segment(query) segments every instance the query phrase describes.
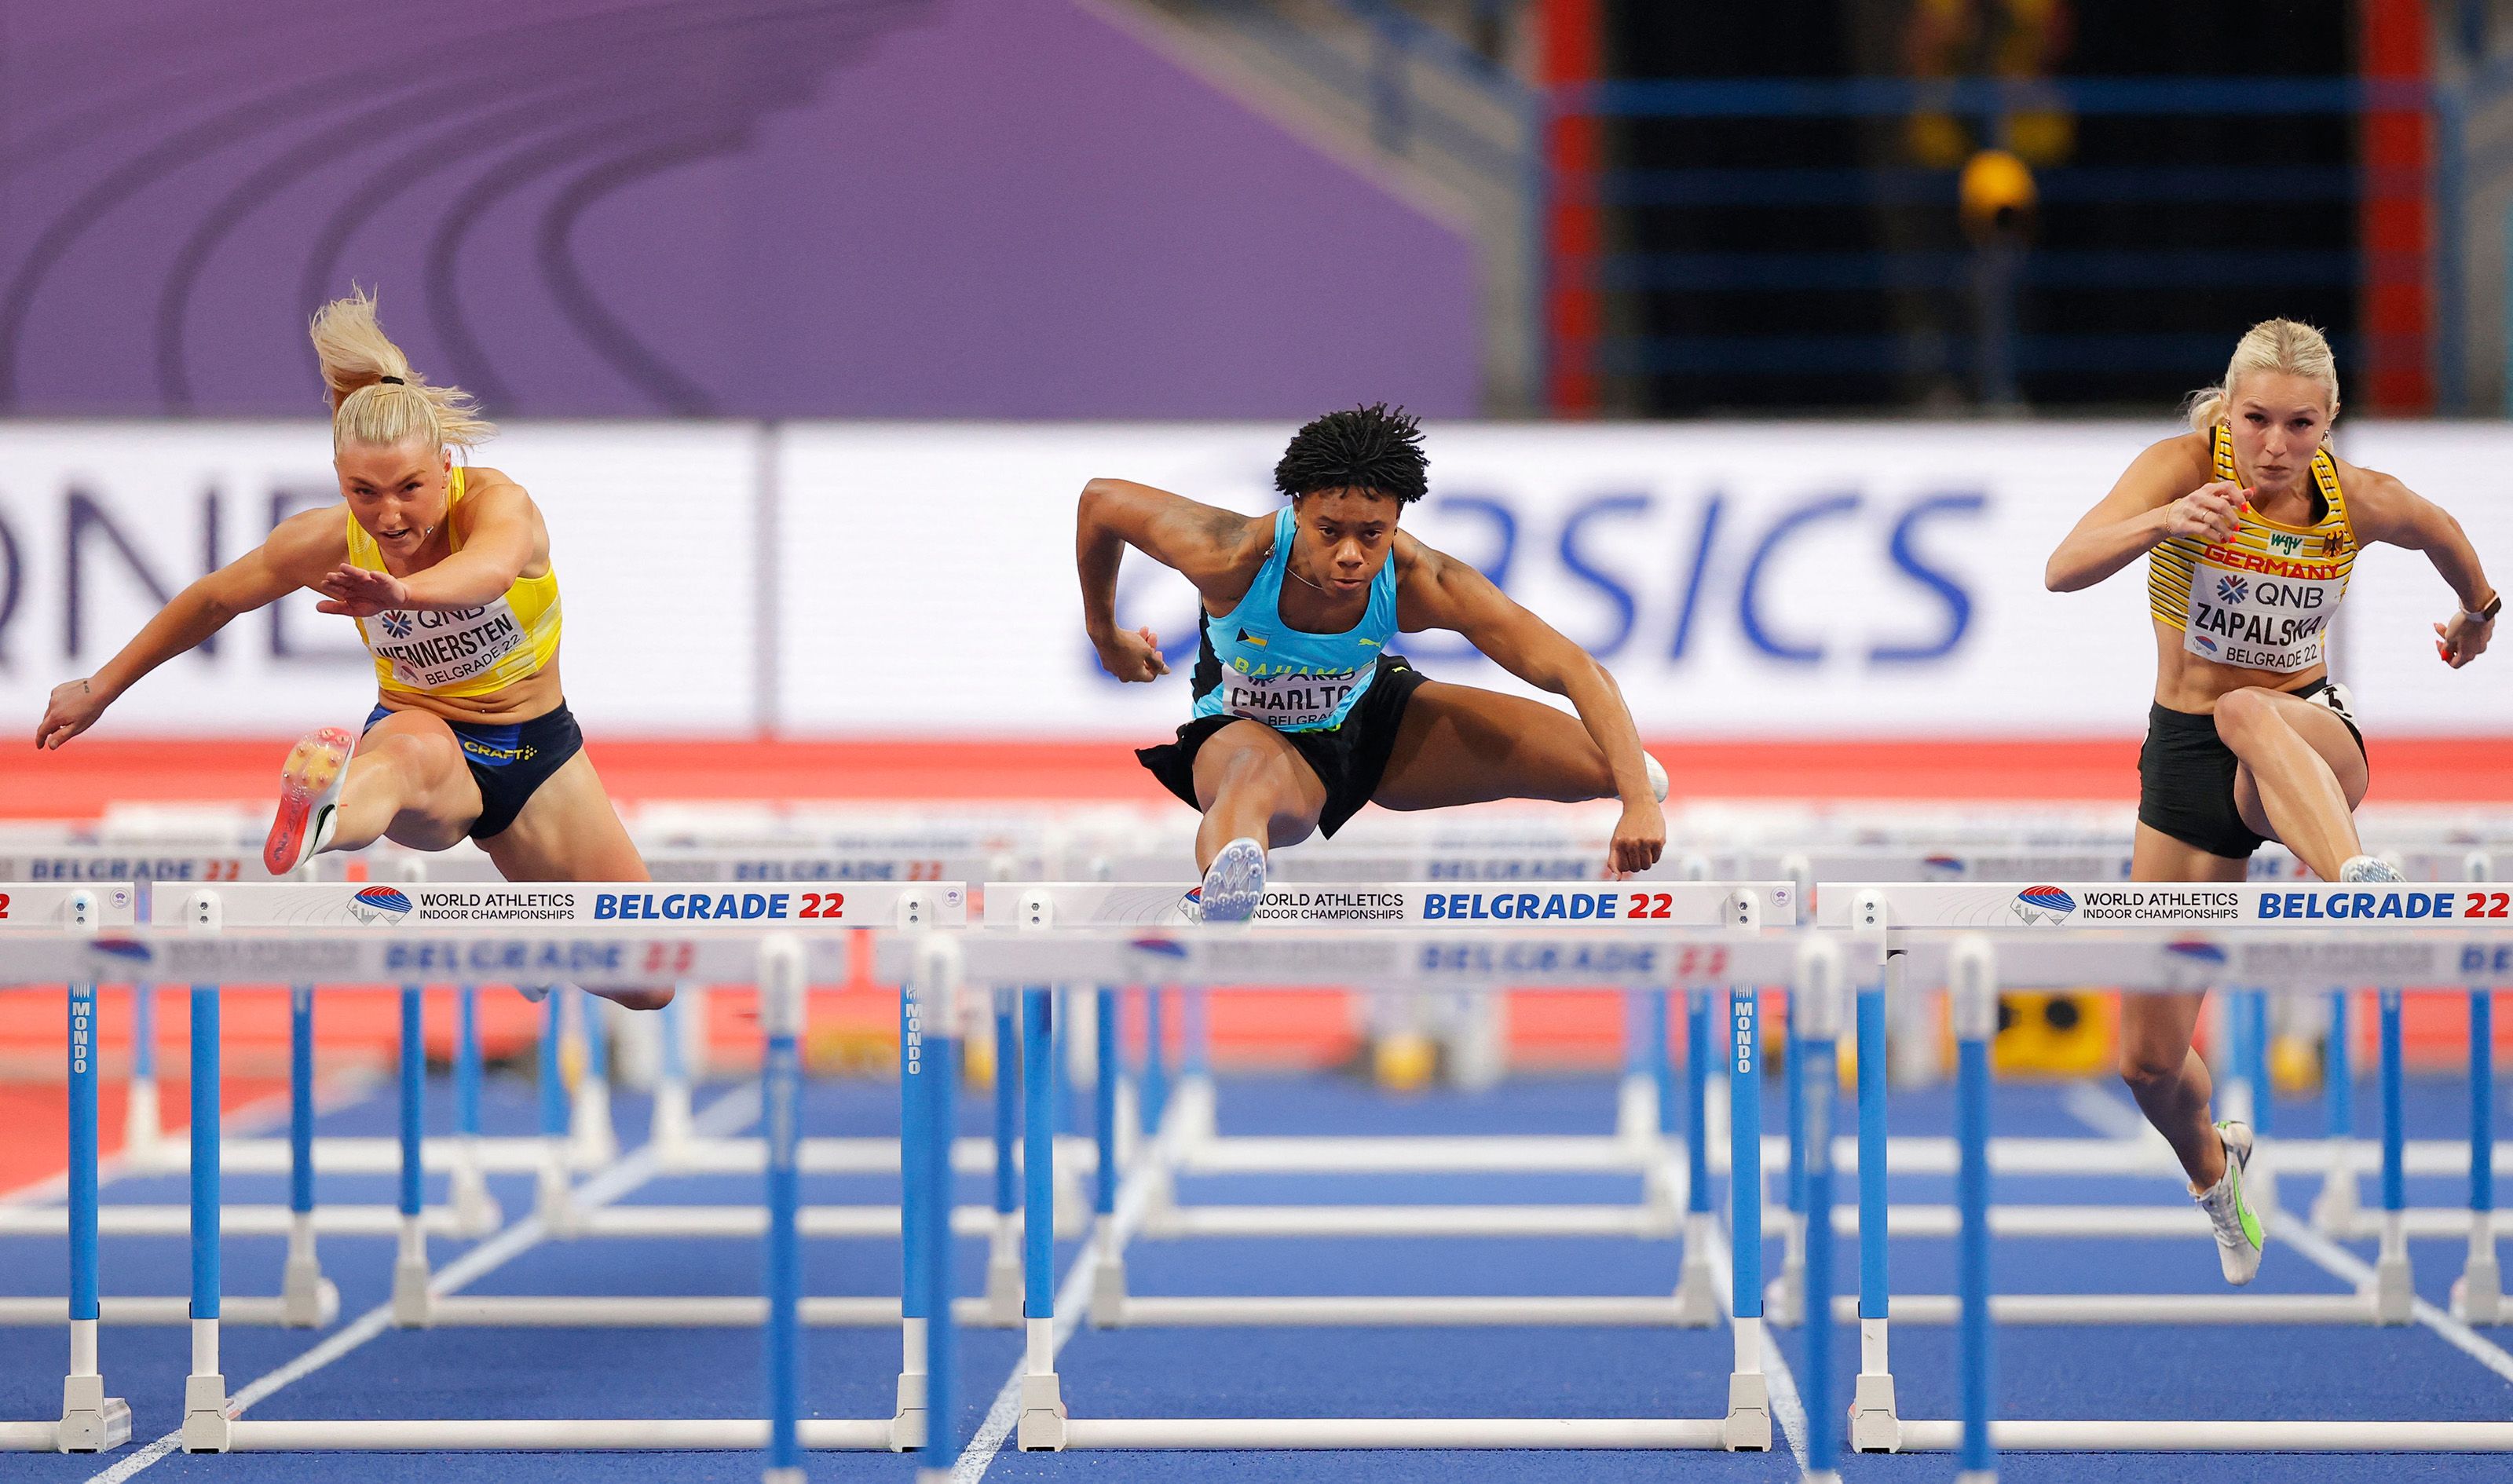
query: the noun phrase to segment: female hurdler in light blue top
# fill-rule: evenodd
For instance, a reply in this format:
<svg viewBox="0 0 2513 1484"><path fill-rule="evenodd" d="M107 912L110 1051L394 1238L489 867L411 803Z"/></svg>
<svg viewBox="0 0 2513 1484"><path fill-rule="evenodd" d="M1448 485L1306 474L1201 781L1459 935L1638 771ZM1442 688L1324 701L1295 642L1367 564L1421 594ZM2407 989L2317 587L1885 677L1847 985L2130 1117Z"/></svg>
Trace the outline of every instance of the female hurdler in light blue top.
<svg viewBox="0 0 2513 1484"><path fill-rule="evenodd" d="M1507 597L1472 567L1430 549L1396 529L1402 509L1424 495L1428 476L1416 421L1379 405L1328 415L1299 429L1274 473L1290 507L1253 518L1122 480L1092 480L1079 501L1077 550L1087 628L1105 669L1123 681L1148 682L1169 671L1153 632L1119 630L1113 607L1120 560L1128 544L1189 578L1203 597L1193 716L1171 742L1138 751L1145 766L1180 798L1200 809L1197 907L1204 921L1245 921L1263 895L1266 849L1336 830L1366 803L1409 811L1508 798L1624 801L1605 868L1617 875L1654 866L1663 850L1665 772L1645 753L1615 681L1593 658ZM1454 629L1518 678L1571 701L1576 716L1530 700L1426 679L1389 650L1397 633Z"/></svg>

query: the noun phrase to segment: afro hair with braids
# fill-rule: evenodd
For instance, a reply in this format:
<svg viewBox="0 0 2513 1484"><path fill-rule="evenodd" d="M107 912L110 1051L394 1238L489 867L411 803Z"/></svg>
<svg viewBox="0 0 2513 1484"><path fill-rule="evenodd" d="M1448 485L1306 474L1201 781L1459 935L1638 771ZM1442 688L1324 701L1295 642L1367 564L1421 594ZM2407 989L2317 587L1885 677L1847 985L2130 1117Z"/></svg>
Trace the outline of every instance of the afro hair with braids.
<svg viewBox="0 0 2513 1484"><path fill-rule="evenodd" d="M1419 501L1427 492L1427 466L1418 421L1404 411L1381 403L1329 413L1306 423L1294 436L1274 471L1275 488L1287 497L1338 489L1364 490L1406 503Z"/></svg>

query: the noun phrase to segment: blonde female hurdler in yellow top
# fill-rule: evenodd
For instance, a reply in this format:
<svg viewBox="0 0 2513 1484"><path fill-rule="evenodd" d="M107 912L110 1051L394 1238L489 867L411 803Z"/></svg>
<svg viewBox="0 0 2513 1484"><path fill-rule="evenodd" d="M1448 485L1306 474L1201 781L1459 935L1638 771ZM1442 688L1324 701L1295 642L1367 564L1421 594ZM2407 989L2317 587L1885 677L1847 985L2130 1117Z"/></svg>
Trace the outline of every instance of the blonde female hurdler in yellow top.
<svg viewBox="0 0 2513 1484"><path fill-rule="evenodd" d="M2368 758L2344 690L2330 679L2324 644L2361 546L2383 542L2423 552L2457 599L2457 612L2433 625L2440 660L2456 670L2487 650L2502 603L2456 520L2392 477L2337 460L2327 447L2339 399L2334 355L2318 330L2290 320L2268 320L2253 327L2238 343L2222 381L2191 398L2188 431L2146 449L2057 547L2045 570L2048 586L2061 592L2092 586L2145 555L2158 673L2144 748L2132 877L2142 882L2240 881L2262 841L2278 839L2324 880L2398 880L2396 869L2363 851L2351 814L2370 786ZM2191 1044L2204 994L2124 996L2120 1069L2145 1115L2173 1146L2213 1223L2225 1278L2244 1285L2256 1273L2264 1232L2241 1189L2254 1136L2243 1123L2210 1124L2211 1078Z"/></svg>
<svg viewBox="0 0 2513 1484"><path fill-rule="evenodd" d="M477 446L495 432L459 388L428 385L378 325L373 299L362 293L325 305L310 327L331 408L341 505L301 512L281 523L262 545L184 588L95 675L56 687L37 732L38 747L59 747L89 728L111 702L157 665L199 645L233 619L309 586L324 595L320 611L352 617L375 663L380 699L358 735L329 727L303 737L289 753L264 861L279 875L320 850L356 850L382 836L418 850L443 850L470 835L508 880L647 881L649 873L596 776L559 683L561 607L547 523L523 487L494 469L455 464L451 450ZM661 1004L669 991L610 989L610 996L640 1007Z"/></svg>

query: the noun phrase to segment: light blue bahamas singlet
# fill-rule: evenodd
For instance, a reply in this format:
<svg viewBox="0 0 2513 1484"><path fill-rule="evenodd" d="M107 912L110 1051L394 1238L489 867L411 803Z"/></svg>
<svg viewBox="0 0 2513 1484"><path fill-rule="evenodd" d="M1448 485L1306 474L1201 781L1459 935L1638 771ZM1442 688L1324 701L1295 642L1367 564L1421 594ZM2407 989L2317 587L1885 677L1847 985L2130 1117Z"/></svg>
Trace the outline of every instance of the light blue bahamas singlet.
<svg viewBox="0 0 2513 1484"><path fill-rule="evenodd" d="M1296 529L1296 512L1288 506L1277 514L1272 551L1242 600L1228 617L1201 616L1201 652L1193 676L1195 717L1225 715L1254 719L1287 732L1336 729L1371 684L1378 659L1397 630L1396 571L1392 553L1371 583L1366 611L1354 628L1332 635L1290 628L1280 618L1279 600Z"/></svg>

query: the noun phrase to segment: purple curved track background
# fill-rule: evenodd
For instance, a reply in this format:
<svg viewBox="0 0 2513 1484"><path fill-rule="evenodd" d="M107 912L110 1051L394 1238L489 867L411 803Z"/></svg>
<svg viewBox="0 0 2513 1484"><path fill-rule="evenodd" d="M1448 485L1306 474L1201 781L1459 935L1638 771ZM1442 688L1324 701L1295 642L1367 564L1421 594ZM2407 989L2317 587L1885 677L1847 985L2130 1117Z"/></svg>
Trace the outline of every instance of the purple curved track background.
<svg viewBox="0 0 2513 1484"><path fill-rule="evenodd" d="M379 289L388 326L429 377L469 385L500 416L1292 417L1363 398L1400 400L1436 417L1471 414L1477 403L1474 264L1465 237L1175 62L1082 0L440 0L421 8L279 0L167 6L156 0L0 1L0 414L306 415L318 389L300 329L313 304L356 280Z"/></svg>

